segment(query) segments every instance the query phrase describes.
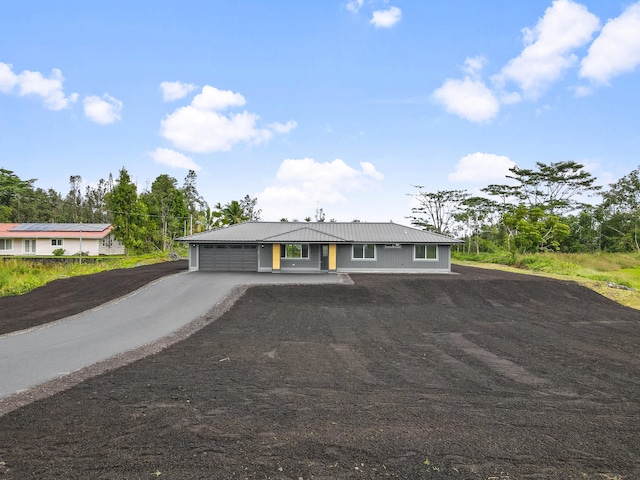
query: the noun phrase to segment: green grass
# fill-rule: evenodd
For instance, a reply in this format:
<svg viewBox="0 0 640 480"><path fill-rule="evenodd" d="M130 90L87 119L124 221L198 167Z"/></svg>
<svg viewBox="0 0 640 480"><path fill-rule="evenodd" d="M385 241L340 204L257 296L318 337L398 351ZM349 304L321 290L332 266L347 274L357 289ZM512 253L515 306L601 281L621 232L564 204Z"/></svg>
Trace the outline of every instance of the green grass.
<svg viewBox="0 0 640 480"><path fill-rule="evenodd" d="M544 253L523 255L507 253L497 253L473 255L465 255L454 253L453 263L476 266L492 266L496 268L504 267L510 269L554 277L560 277L573 280L595 290L605 296L627 306L640 309L640 293L636 291L627 291L611 288L607 284L612 283L640 290L640 254L605 253L587 254Z"/></svg>
<svg viewBox="0 0 640 480"><path fill-rule="evenodd" d="M613 282L635 288L640 289L640 254L601 253L593 254L585 254L545 253L521 255L508 253L469 255L454 254L454 260L469 262L490 263L504 265L533 272L546 273L578 277L592 280Z"/></svg>
<svg viewBox="0 0 640 480"><path fill-rule="evenodd" d="M67 263L44 263L23 258L15 258L0 260L0 296L21 295L54 280L68 277L93 274L103 271L122 268L130 268L140 265L156 263L166 260L165 255L143 255L145 256L115 257L100 257L94 261L81 263L77 262Z"/></svg>

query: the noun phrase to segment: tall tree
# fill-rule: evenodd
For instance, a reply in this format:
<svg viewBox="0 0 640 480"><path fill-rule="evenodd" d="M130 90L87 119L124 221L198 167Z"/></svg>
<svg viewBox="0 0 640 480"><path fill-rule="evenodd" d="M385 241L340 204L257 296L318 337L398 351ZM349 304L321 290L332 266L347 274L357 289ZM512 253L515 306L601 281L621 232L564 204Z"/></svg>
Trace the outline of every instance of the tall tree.
<svg viewBox="0 0 640 480"><path fill-rule="evenodd" d="M463 201L467 199L470 195L464 190L442 190L434 192L427 192L423 190L424 186L415 186L419 191L414 196L420 206L412 208L413 216L409 217L412 224L433 232L448 235L454 234L453 230L456 219L456 215L462 212L463 208Z"/></svg>
<svg viewBox="0 0 640 480"><path fill-rule="evenodd" d="M114 187L106 196L106 200L107 206L112 216L113 229L116 239L122 241L127 255L134 249L143 245L143 239L145 232L145 220L146 212L144 207L139 200L137 193L137 187L132 181L126 169L124 167L119 171L119 176Z"/></svg>
<svg viewBox="0 0 640 480"><path fill-rule="evenodd" d="M108 180L100 179L96 186L87 186L85 191L84 206L85 218L87 222L96 223L110 223L110 217L106 203L106 197L113 187L113 177L110 175Z"/></svg>
<svg viewBox="0 0 640 480"><path fill-rule="evenodd" d="M315 221L318 222L325 222L326 216L324 211L323 208L320 208L316 207L315 217Z"/></svg>
<svg viewBox="0 0 640 480"><path fill-rule="evenodd" d="M151 185L151 190L142 195L142 200L148 207L149 212L151 216L151 223L156 223L156 240L163 251L166 251L173 247L173 242L179 235L184 233L185 227L188 216L187 208L184 201L182 191L177 188L177 183L176 179L166 174L160 174Z"/></svg>
<svg viewBox="0 0 640 480"><path fill-rule="evenodd" d="M246 221L250 220L250 214L247 213L239 201L234 200L222 206L219 204L216 206L221 213L221 220L223 225L232 225L242 223Z"/></svg>
<svg viewBox="0 0 640 480"><path fill-rule="evenodd" d="M14 221L14 205L20 206L24 201L28 201L29 196L33 190L33 184L37 179L22 180L12 171L0 167L0 221L5 222Z"/></svg>
<svg viewBox="0 0 640 480"><path fill-rule="evenodd" d="M544 208L538 207L530 207L522 204L505 213L502 219L503 223L509 227L511 232L514 232L512 246L521 253L528 253L542 251L554 251L558 250L563 240L569 236L570 232L569 227L561 221L559 216L548 213Z"/></svg>
<svg viewBox="0 0 640 480"><path fill-rule="evenodd" d="M258 209L257 206L258 199L255 197L251 197L247 194L243 199L239 201L240 206L244 212L244 216L246 216L248 221L259 221L262 213L261 209Z"/></svg>
<svg viewBox="0 0 640 480"><path fill-rule="evenodd" d="M84 218L82 209L83 205L83 197L81 187L83 179L80 175L72 175L69 179L69 183L70 189L64 201L65 209L65 221L73 223L85 222L88 220Z"/></svg>
<svg viewBox="0 0 640 480"><path fill-rule="evenodd" d="M603 250L602 231L605 210L601 205L597 206L585 205L580 211L575 214L567 216L563 220L569 228L571 233L562 243L561 250L565 252L595 252Z"/></svg>
<svg viewBox="0 0 640 480"><path fill-rule="evenodd" d="M481 197L469 197L462 201L461 213L456 214L455 219L465 225L466 229L466 238L467 248L470 254L472 245L475 247L476 254L480 252L480 242L483 234L490 232L497 222L499 217L499 211L498 204L492 200Z"/></svg>
<svg viewBox="0 0 640 480"><path fill-rule="evenodd" d="M584 165L573 161L564 161L547 164L536 162L536 169L525 169L515 166L509 169L512 175L506 175L518 183L517 187L511 187L525 204L531 207L541 207L552 213L562 213L575 208L580 204L578 197L592 194L602 188L594 184L596 178L584 170Z"/></svg>
<svg viewBox="0 0 640 480"><path fill-rule="evenodd" d="M511 174L506 176L516 182L512 185L491 185L480 190L498 199L502 217L501 225L506 231L505 241L508 249L514 247L531 251L534 247L544 250L557 249L562 241L569 236L569 227L563 220L562 215L583 207L582 198L596 193L602 187L595 185L596 178L584 170L584 165L571 161L546 164L537 161L535 169L526 169L515 166L510 169Z"/></svg>
<svg viewBox="0 0 640 480"><path fill-rule="evenodd" d="M640 166L611 185L609 190L603 193L603 206L605 213L605 217L602 228L604 245L608 250L623 251L631 249L640 252Z"/></svg>
<svg viewBox="0 0 640 480"><path fill-rule="evenodd" d="M40 188L34 190L30 189L23 195L12 200L12 211L13 209L12 221L21 223L38 222L45 223L60 222L64 221L63 211L64 209L63 200L60 194L51 188L47 191Z"/></svg>
<svg viewBox="0 0 640 480"><path fill-rule="evenodd" d="M197 176L196 172L194 170L190 170L184 180L181 190L187 210L190 215L197 216L206 210L207 203L199 193L196 186Z"/></svg>
<svg viewBox="0 0 640 480"><path fill-rule="evenodd" d="M196 171L190 170L184 180L181 190L189 219L189 232L193 234L193 227L195 226L197 232L207 228L208 223L207 212L211 212L207 203L203 197L199 193L196 186L197 176Z"/></svg>

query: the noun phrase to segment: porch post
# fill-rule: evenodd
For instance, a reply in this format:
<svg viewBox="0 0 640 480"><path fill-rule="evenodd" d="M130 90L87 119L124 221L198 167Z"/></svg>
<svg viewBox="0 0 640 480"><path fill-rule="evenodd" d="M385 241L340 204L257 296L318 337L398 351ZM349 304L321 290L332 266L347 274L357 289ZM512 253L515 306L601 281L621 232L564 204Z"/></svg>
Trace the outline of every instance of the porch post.
<svg viewBox="0 0 640 480"><path fill-rule="evenodd" d="M272 246L272 272L275 273L279 273L281 269L281 261L280 244L275 242Z"/></svg>
<svg viewBox="0 0 640 480"><path fill-rule="evenodd" d="M334 273L337 269L337 251L336 244L329 244L329 271Z"/></svg>

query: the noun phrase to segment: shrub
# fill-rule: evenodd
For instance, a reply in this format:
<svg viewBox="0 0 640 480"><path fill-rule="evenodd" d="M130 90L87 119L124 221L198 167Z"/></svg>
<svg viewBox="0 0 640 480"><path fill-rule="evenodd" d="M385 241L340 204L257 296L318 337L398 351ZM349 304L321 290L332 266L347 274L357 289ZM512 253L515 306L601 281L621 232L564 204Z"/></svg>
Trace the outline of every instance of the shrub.
<svg viewBox="0 0 640 480"><path fill-rule="evenodd" d="M52 252L54 256L60 256L64 255L65 251L65 249L61 248L57 248L59 249L56 249Z"/></svg>

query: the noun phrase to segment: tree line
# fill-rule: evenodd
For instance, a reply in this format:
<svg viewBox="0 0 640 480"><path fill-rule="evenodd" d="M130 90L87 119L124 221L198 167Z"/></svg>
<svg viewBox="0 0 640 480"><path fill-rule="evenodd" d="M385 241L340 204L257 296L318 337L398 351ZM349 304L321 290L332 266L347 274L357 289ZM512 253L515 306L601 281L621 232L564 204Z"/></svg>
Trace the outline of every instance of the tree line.
<svg viewBox="0 0 640 480"><path fill-rule="evenodd" d="M22 180L12 171L0 167L0 222L7 223L109 223L113 225L116 238L122 241L127 252L169 251L173 249L175 239L184 235L251 220L259 220L261 212L257 207L257 199L246 195L242 200L233 200L224 204L218 203L211 207L199 193L196 186L197 176L194 171L189 171L182 184L168 174L161 174L141 194L124 166L115 180L110 173L107 179L101 179L95 186L89 185L82 189L82 178L78 175L72 175L69 180L69 192L64 196L51 188L47 190L33 187L36 179Z"/></svg>
<svg viewBox="0 0 640 480"><path fill-rule="evenodd" d="M612 185L605 191L595 184L596 178L584 170L584 165L571 161L546 164L538 161L533 169L526 169L515 166L510 169L509 183L489 185L481 189L482 196L473 195L465 190L441 190L434 192L425 191L423 186L416 185L418 192L414 194L419 205L412 209L411 223L437 233L454 236L465 240L464 250L468 253L492 252L504 250L520 253L548 251L579 252L640 252L640 169L635 169ZM599 202L587 201L598 196Z"/></svg>
<svg viewBox="0 0 640 480"><path fill-rule="evenodd" d="M640 252L640 166L602 191L596 180L579 162L567 161L547 164L539 162L531 170L513 166L507 175L508 183L489 185L481 189L482 197L463 190L442 190L431 192L416 184L417 193L411 194L419 202L408 218L414 226L465 240L464 249L467 253L493 252L503 250L521 253L548 251L579 252ZM78 174L69 178L69 192L64 196L53 189L34 188L35 179L22 180L12 171L0 168L0 222L85 223L111 223L117 238L123 242L127 252L170 251L179 236L252 220L260 220L261 211L257 207L257 199L246 195L243 199L209 205L197 190L195 171L189 171L182 184L168 174L161 174L140 194L124 166L115 180L112 175L82 189L82 179ZM321 208L316 208L315 221L325 221L325 215ZM599 202L591 201L598 196Z"/></svg>

